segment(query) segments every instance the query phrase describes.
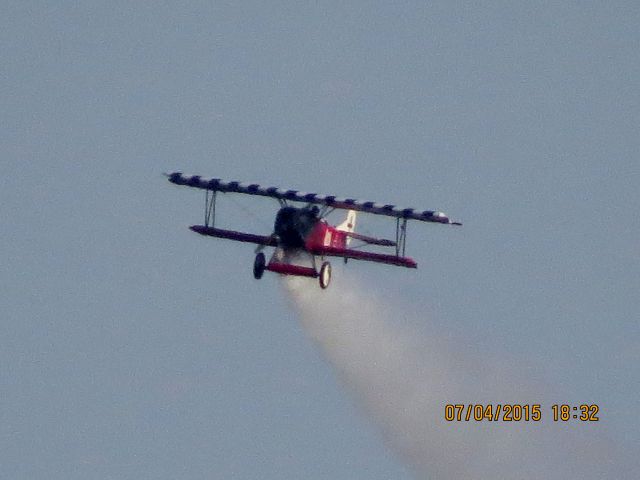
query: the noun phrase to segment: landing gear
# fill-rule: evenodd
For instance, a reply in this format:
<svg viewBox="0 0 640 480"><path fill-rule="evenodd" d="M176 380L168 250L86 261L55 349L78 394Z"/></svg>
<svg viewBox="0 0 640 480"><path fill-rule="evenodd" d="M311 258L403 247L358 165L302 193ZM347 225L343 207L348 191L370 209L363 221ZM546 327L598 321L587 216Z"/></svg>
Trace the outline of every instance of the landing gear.
<svg viewBox="0 0 640 480"><path fill-rule="evenodd" d="M260 279L263 275L265 268L266 262L264 253L259 252L255 258L253 269L253 274L255 279Z"/></svg>
<svg viewBox="0 0 640 480"><path fill-rule="evenodd" d="M331 266L329 262L323 262L320 269L319 276L319 284L322 289L326 289L329 285L331 278Z"/></svg>

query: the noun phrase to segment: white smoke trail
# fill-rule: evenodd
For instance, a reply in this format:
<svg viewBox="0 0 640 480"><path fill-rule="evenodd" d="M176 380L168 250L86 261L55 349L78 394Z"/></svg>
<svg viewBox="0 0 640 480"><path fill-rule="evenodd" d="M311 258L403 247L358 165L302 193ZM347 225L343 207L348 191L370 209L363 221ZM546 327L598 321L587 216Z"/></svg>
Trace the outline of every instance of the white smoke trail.
<svg viewBox="0 0 640 480"><path fill-rule="evenodd" d="M306 331L317 343L337 371L341 380L379 425L390 448L411 466L419 478L448 479L525 479L614 478L606 473L611 470L612 454L597 438L593 425L571 425L552 422L549 397L517 370L512 362L489 359L489 354L476 354L465 344L447 341L440 335L419 336L401 330L393 319L408 313L381 305L373 296L364 294L357 281L341 272L342 279L335 278L330 288L324 291L308 279L287 278L284 282ZM444 409L446 403L525 403L542 403L543 422L445 422Z"/></svg>

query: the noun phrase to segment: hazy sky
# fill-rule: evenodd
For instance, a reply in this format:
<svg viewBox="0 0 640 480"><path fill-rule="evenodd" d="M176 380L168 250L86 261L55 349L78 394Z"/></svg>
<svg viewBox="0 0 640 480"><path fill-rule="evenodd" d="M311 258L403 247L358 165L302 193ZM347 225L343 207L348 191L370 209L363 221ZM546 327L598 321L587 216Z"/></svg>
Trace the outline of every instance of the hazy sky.
<svg viewBox="0 0 640 480"><path fill-rule="evenodd" d="M460 228L410 223L408 253L420 264L417 271L351 262L346 267L373 296L398 307L397 325L438 333L462 350L528 366L522 376L556 394L556 402L599 403L602 422L583 431L604 436L621 449L638 453L640 392L640 188L640 7L637 2L351 2L40 2L4 0L0 5L0 166L0 250L0 479L410 478L410 471L386 448L377 426L358 407L302 328L275 275L252 279L252 246L197 237L186 226L202 221L202 194L170 185L160 173L173 170L443 211L465 224ZM219 224L269 234L277 204L268 200L224 197L219 204ZM361 218L362 231L393 236L393 222ZM626 463L613 472L623 475L633 467ZM335 261L334 277L345 269Z"/></svg>

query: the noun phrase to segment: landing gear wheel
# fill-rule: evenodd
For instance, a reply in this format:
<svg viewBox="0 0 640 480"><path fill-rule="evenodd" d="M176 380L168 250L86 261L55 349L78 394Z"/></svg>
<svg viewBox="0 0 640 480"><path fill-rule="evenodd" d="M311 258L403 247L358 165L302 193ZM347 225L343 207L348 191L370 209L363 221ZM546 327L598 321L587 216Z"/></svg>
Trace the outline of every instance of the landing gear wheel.
<svg viewBox="0 0 640 480"><path fill-rule="evenodd" d="M329 285L331 278L331 266L329 262L323 262L320 269L319 276L319 284L322 289L326 289Z"/></svg>
<svg viewBox="0 0 640 480"><path fill-rule="evenodd" d="M265 268L266 262L264 253L261 252L256 255L253 268L253 274L255 279L260 279L263 275Z"/></svg>

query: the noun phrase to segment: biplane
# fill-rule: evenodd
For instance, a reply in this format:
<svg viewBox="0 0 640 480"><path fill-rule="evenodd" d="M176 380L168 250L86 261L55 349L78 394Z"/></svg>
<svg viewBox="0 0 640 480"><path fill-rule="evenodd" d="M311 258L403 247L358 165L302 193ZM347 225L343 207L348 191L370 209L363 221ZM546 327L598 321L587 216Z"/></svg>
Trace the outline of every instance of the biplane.
<svg viewBox="0 0 640 480"><path fill-rule="evenodd" d="M462 223L451 221L444 213L436 211L422 211L411 208L399 208L393 205L284 189L210 178L174 172L166 175L171 183L205 190L204 224L190 226L191 230L201 235L257 244L253 269L254 278L261 279L265 270L281 274L317 278L322 289L328 288L331 278L331 265L325 257L342 257L346 263L348 259L360 260L417 269L417 262L405 255L407 224L408 220L413 220L458 226ZM218 228L215 225L216 199L218 193L236 193L275 198L280 207L275 217L273 232L267 236ZM376 238L355 232L356 211L395 218L395 240ZM351 240L361 241L363 246L373 245L393 248L395 253L380 253L350 248ZM346 219L335 227L327 222L326 216L336 209L347 210ZM267 263L263 250L273 246L274 250ZM300 265L301 259L306 261L307 265Z"/></svg>

